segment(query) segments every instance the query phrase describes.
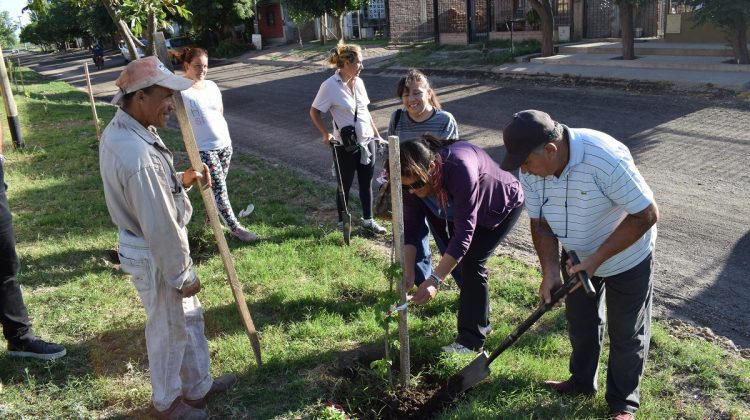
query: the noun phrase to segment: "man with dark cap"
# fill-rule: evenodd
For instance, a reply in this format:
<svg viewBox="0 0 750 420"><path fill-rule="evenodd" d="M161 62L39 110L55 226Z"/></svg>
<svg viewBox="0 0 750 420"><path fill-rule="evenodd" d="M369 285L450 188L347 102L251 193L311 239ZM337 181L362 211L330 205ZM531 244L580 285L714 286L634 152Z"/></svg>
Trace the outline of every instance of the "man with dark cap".
<svg viewBox="0 0 750 420"><path fill-rule="evenodd" d="M2 140L2 135L0 132L0 320L7 343L8 355L17 357L32 358L44 360L54 360L66 355L66 349L58 344L46 342L34 334L27 310L23 300L22 292L17 277L19 269L19 262L15 247L15 240L12 222L12 215L9 208L6 193L7 186L4 182L4 169L5 159L3 155Z"/></svg>
<svg viewBox="0 0 750 420"><path fill-rule="evenodd" d="M173 75L156 57L152 56L130 62L115 82L120 90L112 101L120 107L102 134L100 149L100 168L108 211L118 230L121 268L130 274L147 314L146 343L152 387L152 400L158 419L204 419L207 415L202 408L206 395L227 390L237 381L231 373L212 379L209 370L210 364L202 308L196 294L201 290L201 283L193 269L186 228L192 214L192 208L186 192L199 178L210 184L207 166L202 173L190 169L180 174L175 170L171 153L157 134L156 127L165 127L170 114L175 110L174 93L191 87L194 81Z"/></svg>
<svg viewBox="0 0 750 420"><path fill-rule="evenodd" d="M519 179L524 191L533 242L540 261L543 279L538 292L542 300L549 302L553 291L561 286L562 280L582 270L589 275L597 291L596 297L590 300L581 289L567 295L565 308L572 351L569 367L571 376L566 381L546 381L545 385L558 392L592 395L596 392L599 361L605 325L605 307L606 303L610 350L607 370L606 397L613 419L621 420L632 419L640 404L640 384L649 348L651 312L653 255L659 212L651 190L637 169L626 146L605 133L589 129L570 128L555 121L542 111L528 110L516 113L502 132L507 153L500 167L506 170L520 169ZM577 251L581 261L577 266L568 260L566 249Z"/></svg>

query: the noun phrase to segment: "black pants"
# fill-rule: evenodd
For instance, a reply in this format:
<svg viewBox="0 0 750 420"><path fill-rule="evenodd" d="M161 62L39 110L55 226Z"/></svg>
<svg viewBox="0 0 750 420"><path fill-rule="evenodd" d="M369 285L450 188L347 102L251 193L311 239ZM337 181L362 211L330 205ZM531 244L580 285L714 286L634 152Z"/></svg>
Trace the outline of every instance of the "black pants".
<svg viewBox="0 0 750 420"><path fill-rule="evenodd" d="M612 412L625 411L633 413L640 407L640 384L649 350L652 298L652 281L653 259L651 254L636 266L622 273L607 277L592 277L591 281L598 294L593 298L588 298L581 288L566 296L565 310L572 349L569 367L577 388L585 392L596 392L600 358L605 328L605 303L607 330L610 343L605 398Z"/></svg>
<svg viewBox="0 0 750 420"><path fill-rule="evenodd" d="M458 319L458 335L455 341L468 348L476 350L483 347L487 336L491 331L489 320L489 293L487 261L502 240L510 231L521 214L523 207L521 206L511 211L507 218L495 229L488 229L480 226L476 226L467 254L461 260L459 266L461 274Z"/></svg>
<svg viewBox="0 0 750 420"><path fill-rule="evenodd" d="M0 162L0 320L5 338L10 342L16 342L29 339L34 336L17 277L19 269L19 261L16 253L12 219L6 195L6 185L4 181L4 166Z"/></svg>
<svg viewBox="0 0 750 420"><path fill-rule="evenodd" d="M348 152L341 146L335 146L338 159L338 167L340 171L341 181L343 185L344 196L347 203L349 202L349 192L353 183L356 172L359 188L359 193L364 219L372 219L372 181L375 169L375 160L376 146L373 140L367 146L371 154L370 164L366 165L360 164L361 152L359 148L352 152ZM337 207L339 214L339 221L341 221L341 215L344 210L344 205L341 201L337 192Z"/></svg>

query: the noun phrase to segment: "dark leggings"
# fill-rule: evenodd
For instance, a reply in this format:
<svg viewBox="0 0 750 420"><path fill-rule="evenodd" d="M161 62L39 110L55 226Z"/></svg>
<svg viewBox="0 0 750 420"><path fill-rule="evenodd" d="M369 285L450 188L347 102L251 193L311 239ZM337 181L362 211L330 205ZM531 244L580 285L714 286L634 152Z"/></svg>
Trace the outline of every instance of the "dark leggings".
<svg viewBox="0 0 750 420"><path fill-rule="evenodd" d="M371 154L370 163L366 165L360 164L361 153L359 148L352 152L346 152L343 146L335 146L335 150L338 158L338 165L341 176L341 182L343 186L345 200L349 204L349 192L353 183L356 172L359 188L359 195L364 219L372 219L372 187L371 183L374 176L376 144L372 140L367 146ZM339 214L339 221L341 221L341 215L344 210L344 205L340 200L337 192L337 207Z"/></svg>

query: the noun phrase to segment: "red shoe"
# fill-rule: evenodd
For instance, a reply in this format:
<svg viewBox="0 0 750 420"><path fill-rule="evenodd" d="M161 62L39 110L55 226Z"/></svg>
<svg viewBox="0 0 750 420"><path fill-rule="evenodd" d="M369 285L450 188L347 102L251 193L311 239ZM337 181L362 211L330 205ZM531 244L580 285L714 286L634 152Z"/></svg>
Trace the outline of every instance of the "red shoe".
<svg viewBox="0 0 750 420"><path fill-rule="evenodd" d="M573 377L565 381L545 381L544 384L546 387L558 393L563 395L567 394L574 395L578 394L588 396L592 396L596 393L593 391L584 391L579 389L574 382Z"/></svg>
<svg viewBox="0 0 750 420"><path fill-rule="evenodd" d="M610 414L610 419L613 420L635 420L635 417L633 413L622 411L624 412L614 412Z"/></svg>

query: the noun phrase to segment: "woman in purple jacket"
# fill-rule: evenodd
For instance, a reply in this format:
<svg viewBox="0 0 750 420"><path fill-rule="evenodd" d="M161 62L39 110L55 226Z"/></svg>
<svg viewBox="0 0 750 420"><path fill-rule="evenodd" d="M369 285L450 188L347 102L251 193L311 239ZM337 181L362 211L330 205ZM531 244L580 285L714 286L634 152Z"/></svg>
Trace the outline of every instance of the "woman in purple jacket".
<svg viewBox="0 0 750 420"><path fill-rule="evenodd" d="M430 225L430 231L448 246L430 277L419 286L412 299L415 304L425 304L435 297L442 281L457 266L461 273L458 319L458 333L454 342L441 348L447 353L469 353L482 351L487 334L492 330L489 324L489 297L487 261L501 241L514 225L522 211L524 196L519 182L513 174L502 170L494 160L482 149L464 141L443 140L428 135L404 142L400 146L401 180L405 193L403 198L405 253L405 275L408 291L414 287L414 263L417 246L420 242L419 231L425 217Z"/></svg>

